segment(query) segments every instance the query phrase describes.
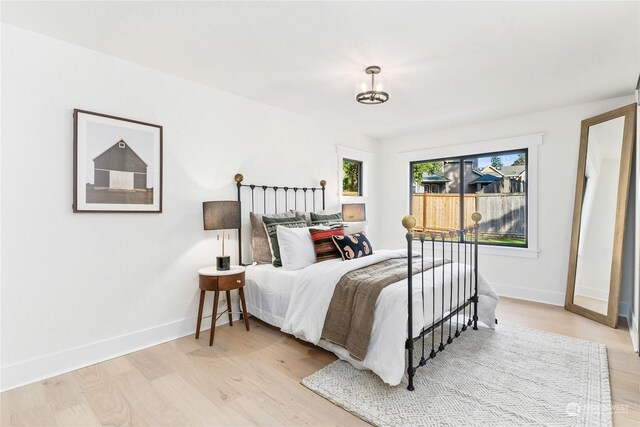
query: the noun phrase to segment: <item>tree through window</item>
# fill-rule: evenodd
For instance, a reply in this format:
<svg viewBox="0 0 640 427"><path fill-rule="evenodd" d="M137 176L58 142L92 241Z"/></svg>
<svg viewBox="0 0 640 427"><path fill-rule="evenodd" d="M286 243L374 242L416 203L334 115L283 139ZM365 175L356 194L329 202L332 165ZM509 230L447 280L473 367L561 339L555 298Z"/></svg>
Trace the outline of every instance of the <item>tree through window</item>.
<svg viewBox="0 0 640 427"><path fill-rule="evenodd" d="M348 159L343 159L342 167L343 171L342 194L345 196L363 196L362 187L362 162L360 161Z"/></svg>

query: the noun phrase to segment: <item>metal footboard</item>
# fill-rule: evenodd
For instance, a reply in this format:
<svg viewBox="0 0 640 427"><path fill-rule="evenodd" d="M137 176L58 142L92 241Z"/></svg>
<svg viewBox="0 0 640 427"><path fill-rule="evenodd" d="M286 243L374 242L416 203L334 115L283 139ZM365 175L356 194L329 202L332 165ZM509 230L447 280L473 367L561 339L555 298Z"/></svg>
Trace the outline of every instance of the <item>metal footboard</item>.
<svg viewBox="0 0 640 427"><path fill-rule="evenodd" d="M476 212L471 216L475 224L468 228L457 230L425 230L415 233L416 218L410 215L403 217L402 224L407 230L406 236L408 255L408 316L406 348L407 360L408 390L414 391L413 381L417 369L425 365L428 360L434 358L458 337L471 326L476 330L478 318L477 312L478 304L478 233L481 214ZM425 307L425 275L431 275L431 307L432 325L427 327L422 326L419 333L414 338L413 327L413 296L414 282L418 280L421 291L422 315L423 322L427 314ZM432 258L440 257L452 261L442 265L441 271L434 267L424 272L425 246L427 251L431 250ZM419 244L419 254L421 258L422 267L417 274L413 272L414 256L414 244ZM414 353L417 341L421 341L421 357L416 366ZM436 298L436 275L441 275L442 285L440 298ZM425 348L425 342L430 334L431 349ZM454 281L454 269L458 271ZM446 274L448 269L449 276L447 281ZM448 289L448 298L444 295Z"/></svg>

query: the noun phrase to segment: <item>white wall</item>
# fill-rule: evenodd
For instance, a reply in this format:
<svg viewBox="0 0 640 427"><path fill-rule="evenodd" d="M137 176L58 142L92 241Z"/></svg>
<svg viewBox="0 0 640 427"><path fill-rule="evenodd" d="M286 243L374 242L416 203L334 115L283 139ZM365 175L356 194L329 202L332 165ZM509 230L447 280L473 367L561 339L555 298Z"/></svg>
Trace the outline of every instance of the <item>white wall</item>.
<svg viewBox="0 0 640 427"><path fill-rule="evenodd" d="M328 208L338 208L337 165L336 144L376 152L378 142L360 135L327 127L299 116L5 24L2 25L2 176L2 299L1 303L2 385L4 389L193 332L198 299L197 270L212 263L220 248L214 233L202 230L201 201L235 199L234 173L243 172L247 183L311 186L326 178ZM162 214L72 214L72 109L79 108L164 125L164 189ZM367 210L375 237L376 210L371 198ZM230 244L232 259L237 259L237 247Z"/></svg>
<svg viewBox="0 0 640 427"><path fill-rule="evenodd" d="M634 239L634 251L632 252L634 276L630 286L632 295L630 314L631 321L630 331L635 351L639 351L640 339L640 330L639 326L640 310L640 208L638 204L640 200L640 81L636 91L636 102L638 103L637 112L635 158L633 182L632 182L635 205L634 218L633 222L635 227Z"/></svg>
<svg viewBox="0 0 640 427"><path fill-rule="evenodd" d="M619 315L626 317L635 351L637 351L638 332L637 325L638 320L637 316L637 312L634 305L634 301L638 294L638 286L635 280L636 257L635 253L636 239L636 230L635 217L637 209L636 177L637 169L635 169L631 177L629 201L629 205L625 221L625 239L623 249L621 288Z"/></svg>
<svg viewBox="0 0 640 427"><path fill-rule="evenodd" d="M402 247L404 235L400 220L408 211L408 171L407 152L538 133L544 132L543 144L539 146L538 173L538 256L533 258L511 257L481 253L480 258L481 272L497 290L499 294L560 305L564 303L568 263L569 249L581 121L587 118L633 102L632 96L535 113L452 129L427 132L381 141L378 158L385 159L386 168L381 169L380 180L381 184L378 203L387 207L380 211L381 237L382 244L388 247Z"/></svg>

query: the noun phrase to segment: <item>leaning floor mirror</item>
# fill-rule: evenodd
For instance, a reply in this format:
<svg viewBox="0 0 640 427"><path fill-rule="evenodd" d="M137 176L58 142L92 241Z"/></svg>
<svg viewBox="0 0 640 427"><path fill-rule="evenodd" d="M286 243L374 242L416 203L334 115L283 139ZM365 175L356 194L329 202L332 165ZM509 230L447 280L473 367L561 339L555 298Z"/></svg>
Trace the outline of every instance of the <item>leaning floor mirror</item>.
<svg viewBox="0 0 640 427"><path fill-rule="evenodd" d="M582 121L576 189L565 309L615 328L617 324L620 295L625 221L628 202L635 133L635 122L636 108L633 104Z"/></svg>

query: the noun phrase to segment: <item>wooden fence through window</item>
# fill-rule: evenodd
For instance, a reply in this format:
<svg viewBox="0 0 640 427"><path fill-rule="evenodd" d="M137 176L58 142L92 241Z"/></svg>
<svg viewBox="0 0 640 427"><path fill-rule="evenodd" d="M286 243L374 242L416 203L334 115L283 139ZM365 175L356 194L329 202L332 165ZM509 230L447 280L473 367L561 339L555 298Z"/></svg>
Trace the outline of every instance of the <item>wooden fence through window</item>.
<svg viewBox="0 0 640 427"><path fill-rule="evenodd" d="M464 214L465 228L474 224L470 216L475 212L480 212L482 216L479 233L500 235L525 238L526 230L526 193L478 193L464 195ZM417 219L417 229L428 229L434 230L441 229L460 229L460 194L454 193L414 193L412 203L412 213Z"/></svg>

